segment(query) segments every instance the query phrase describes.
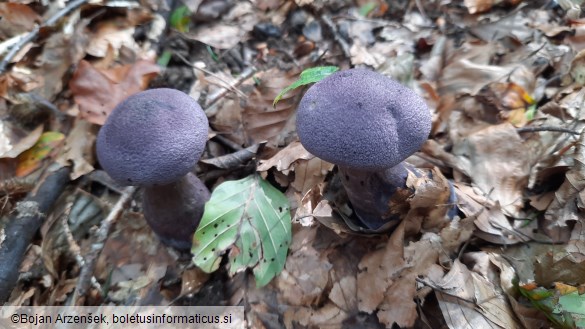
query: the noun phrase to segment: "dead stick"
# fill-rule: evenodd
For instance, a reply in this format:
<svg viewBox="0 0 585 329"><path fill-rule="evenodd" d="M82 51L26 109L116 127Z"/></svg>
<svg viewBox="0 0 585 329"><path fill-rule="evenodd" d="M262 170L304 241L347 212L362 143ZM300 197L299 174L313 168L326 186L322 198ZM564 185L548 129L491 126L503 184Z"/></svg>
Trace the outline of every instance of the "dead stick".
<svg viewBox="0 0 585 329"><path fill-rule="evenodd" d="M97 260L102 251L111 229L113 225L121 215L126 206L133 198L137 188L133 186L129 186L124 189L122 194L106 218L102 221L100 226L95 235L95 241L92 243L91 248L84 260L84 265L81 270L76 286L75 292L71 302L76 305L83 305L84 298L88 291L95 268Z"/></svg>
<svg viewBox="0 0 585 329"><path fill-rule="evenodd" d="M18 203L6 226L0 230L0 304L5 303L10 296L12 290L16 283L18 278L20 265L24 257L26 251L38 230L45 220L50 210L69 182L70 167L63 167L48 175L40 184L37 189L29 193L26 198Z"/></svg>
<svg viewBox="0 0 585 329"><path fill-rule="evenodd" d="M12 59L13 59L23 46L33 41L37 38L41 28L50 27L59 21L63 17L75 9L88 1L89 0L76 0L71 2L65 7L59 11L40 26L37 26L29 33L17 43L12 46L9 51L4 57L0 63L0 74L4 73L6 67Z"/></svg>

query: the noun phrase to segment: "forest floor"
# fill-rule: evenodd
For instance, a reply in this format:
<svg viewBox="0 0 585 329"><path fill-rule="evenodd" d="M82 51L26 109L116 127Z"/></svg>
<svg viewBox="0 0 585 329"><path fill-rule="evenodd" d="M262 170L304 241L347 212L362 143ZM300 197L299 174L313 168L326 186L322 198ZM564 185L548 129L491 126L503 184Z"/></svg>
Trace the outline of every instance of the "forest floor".
<svg viewBox="0 0 585 329"><path fill-rule="evenodd" d="M0 293L12 305L244 305L249 328L585 328L585 107L585 26L580 0L551 1L493 0L291 0L66 1L9 0L0 4ZM216 269L208 274L189 253L180 253L161 244L143 219L141 191L113 183L95 159L95 135L115 106L130 94L156 87L179 89L199 101L210 122L209 142L195 172L212 192L224 183L249 177L268 183L285 196L293 226L279 237L288 250L267 285L257 285L259 266L266 261L266 249L243 267L233 265L244 242L238 240L217 253ZM431 138L407 162L433 173L431 177L410 177L407 183L409 194L399 202L401 220L391 231L360 228L340 185L336 167L308 153L299 142L295 129L296 108L307 87L292 89L273 107L273 101L282 90L294 83L305 69L328 66L369 68L399 81L424 97L433 115ZM8 227L22 215L26 203L50 177L57 177L56 195L38 195L47 202L48 216L29 214L32 225L18 227L23 233L17 242ZM456 191L456 215L450 216L449 181ZM258 232L262 241L275 232ZM54 176L64 166L66 175ZM11 282L7 273L18 273ZM248 219L236 219L243 226Z"/></svg>

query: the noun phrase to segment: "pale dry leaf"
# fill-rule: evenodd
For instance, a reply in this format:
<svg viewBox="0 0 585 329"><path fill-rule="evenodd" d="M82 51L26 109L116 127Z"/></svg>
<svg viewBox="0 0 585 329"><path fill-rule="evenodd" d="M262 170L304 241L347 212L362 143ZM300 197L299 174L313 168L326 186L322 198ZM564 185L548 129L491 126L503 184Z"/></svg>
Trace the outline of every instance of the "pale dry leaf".
<svg viewBox="0 0 585 329"><path fill-rule="evenodd" d="M327 329L337 329L342 327L343 321L347 319L349 315L332 303L328 302L322 307L316 310L312 308L308 307L289 308L284 314L285 328L290 329L297 328L299 324L304 327Z"/></svg>
<svg viewBox="0 0 585 329"><path fill-rule="evenodd" d="M259 86L258 84L246 101L242 115L244 128L250 143L256 143L262 141L268 141L269 146L279 146L291 142L294 135L295 125L294 127L296 106L300 98L301 88L294 89L283 96L281 100L273 108L273 102L277 95L296 80L297 76L297 72L284 72L277 68L273 68L258 75L261 81Z"/></svg>
<svg viewBox="0 0 585 329"><path fill-rule="evenodd" d="M15 158L23 152L31 148L37 141L43 133L43 125L38 126L34 130L27 132L13 125L8 122L0 121L0 158Z"/></svg>
<svg viewBox="0 0 585 329"><path fill-rule="evenodd" d="M545 222L549 229L556 230L562 230L566 229L570 222L580 223L574 229L572 236L573 243L571 244L573 251L581 253L585 252L585 249L581 249L582 242L578 242L581 235L583 212L585 209L585 133L581 133L579 140L575 147L574 164L565 175L565 180L556 192L554 199L545 213Z"/></svg>
<svg viewBox="0 0 585 329"><path fill-rule="evenodd" d="M358 310L357 293L357 281L355 276L347 276L342 278L338 281L334 283L329 295L329 299L342 310L350 314L354 313Z"/></svg>
<svg viewBox="0 0 585 329"><path fill-rule="evenodd" d="M474 234L489 242L508 245L518 243L526 240L521 236L514 234L514 229L502 212L500 206L489 199L485 196L480 195L474 191L471 187L455 183L454 185L457 196L459 209L463 212L466 217L473 219L477 229Z"/></svg>
<svg viewBox="0 0 585 329"><path fill-rule="evenodd" d="M435 292L445 319L450 327L457 328L522 328L515 318L513 312L507 302L505 297L498 293L493 284L484 277L472 272L463 265L459 260L455 260L451 269L438 285L443 290Z"/></svg>
<svg viewBox="0 0 585 329"><path fill-rule="evenodd" d="M289 305L299 306L318 305L325 297L325 289L329 282L329 272L332 266L325 257L312 247L317 231L317 227L310 228L301 228L293 234L293 239L284 269L276 279L276 285L282 294L282 299Z"/></svg>
<svg viewBox="0 0 585 329"><path fill-rule="evenodd" d="M470 135L460 141L454 142L452 153L459 158L461 164L471 175L472 182L478 186L489 199L499 202L504 213L513 217L520 217L523 204L523 193L528 183L528 178L531 169L535 162L535 157L539 154L539 150L533 150L529 152L521 152L525 147L522 139L511 124L502 124L488 127Z"/></svg>
<svg viewBox="0 0 585 329"><path fill-rule="evenodd" d="M82 60L79 64L69 85L74 97L75 102L80 106L80 116L90 122L103 125L106 119L116 105L129 96L145 89L151 79L159 73L159 68L152 60L140 60L133 64L115 67L105 71L96 69L89 62Z"/></svg>
<svg viewBox="0 0 585 329"><path fill-rule="evenodd" d="M245 2L237 2L227 14L223 16L222 20L214 23L203 25L199 25L195 32L187 34L186 37L206 44L219 49L228 49L232 48L245 39L246 35L252 30L258 19L255 9L251 3Z"/></svg>
<svg viewBox="0 0 585 329"><path fill-rule="evenodd" d="M66 138L60 153L56 158L56 162L64 166L68 166L73 165L73 169L71 172L70 176L72 180L76 179L90 172L94 169L92 164L95 162L93 150L97 132L97 127L87 121L78 118L75 122L72 130Z"/></svg>
<svg viewBox="0 0 585 329"><path fill-rule="evenodd" d="M299 192L304 195L315 186L324 181L327 174L333 169L334 165L318 158L314 158L309 160L298 160L294 168L295 178L291 185L293 187Z"/></svg>
<svg viewBox="0 0 585 329"><path fill-rule="evenodd" d="M137 53L139 48L134 38L135 28L131 26L126 26L125 22L106 21L99 23L91 37L86 50L88 54L100 58L105 57L110 48L117 54L123 46L124 47L134 51Z"/></svg>
<svg viewBox="0 0 585 329"><path fill-rule="evenodd" d="M405 269L406 263L404 259L403 241L404 237L404 222L402 222L392 234L384 248L377 250L365 255L358 264L359 272L357 278L358 291L357 293L359 310L364 312L371 313L375 311L384 300L386 292L401 272Z"/></svg>
<svg viewBox="0 0 585 329"><path fill-rule="evenodd" d="M284 173L284 174L288 174L292 168L291 167L293 163L300 159L309 160L315 157L307 151L302 145L299 141L294 141L288 145L270 158L265 160L261 160L257 168L257 171L266 171L273 167L277 170Z"/></svg>

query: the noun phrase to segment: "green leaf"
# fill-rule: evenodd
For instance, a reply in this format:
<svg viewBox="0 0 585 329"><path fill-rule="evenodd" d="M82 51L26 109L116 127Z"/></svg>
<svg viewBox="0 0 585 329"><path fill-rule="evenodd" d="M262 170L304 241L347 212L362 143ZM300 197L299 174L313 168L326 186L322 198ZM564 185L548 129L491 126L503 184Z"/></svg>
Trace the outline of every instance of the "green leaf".
<svg viewBox="0 0 585 329"><path fill-rule="evenodd" d="M171 26L180 32L188 32L189 28L190 16L190 11L188 7L183 5L174 10L171 15L170 20Z"/></svg>
<svg viewBox="0 0 585 329"><path fill-rule="evenodd" d="M560 311L566 312L570 314L577 327L581 328L585 328L585 295L579 295L577 291L572 293L560 296L559 301Z"/></svg>
<svg viewBox="0 0 585 329"><path fill-rule="evenodd" d="M291 219L288 200L281 192L257 175L252 175L240 180L224 182L214 190L210 199L206 204L203 217L194 237L192 253L194 264L206 272L213 272L220 266L221 256L227 249L231 248L229 255L230 272L234 273L249 268L253 269L258 287L265 285L284 268L289 245L291 241Z"/></svg>
<svg viewBox="0 0 585 329"><path fill-rule="evenodd" d="M273 105L275 107L279 100L288 92L302 86L320 81L326 77L339 70L339 68L335 66L325 66L321 67L317 67L304 70L300 75L299 79L294 82L289 86L285 88L278 94L274 100Z"/></svg>
<svg viewBox="0 0 585 329"><path fill-rule="evenodd" d="M378 7L378 4L375 2L370 2L363 5L359 8L359 14L365 17L372 11Z"/></svg>

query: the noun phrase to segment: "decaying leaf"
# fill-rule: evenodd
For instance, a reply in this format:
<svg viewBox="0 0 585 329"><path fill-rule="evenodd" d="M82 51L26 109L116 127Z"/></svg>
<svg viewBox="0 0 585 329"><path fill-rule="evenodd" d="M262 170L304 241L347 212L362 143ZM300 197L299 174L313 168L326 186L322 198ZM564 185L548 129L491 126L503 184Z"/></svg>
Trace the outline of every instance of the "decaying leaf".
<svg viewBox="0 0 585 329"><path fill-rule="evenodd" d="M113 68L105 71L96 69L89 62L82 60L79 64L69 85L75 100L81 109L80 117L92 123L101 125L105 123L106 118L116 105L129 96L145 89L149 81L159 72L159 68L151 61L143 60L139 61L132 65L126 65Z"/></svg>
<svg viewBox="0 0 585 329"><path fill-rule="evenodd" d="M294 116L301 89L295 89L283 96L283 97L274 108L272 103L281 90L289 86L296 78L295 72L283 72L277 68L274 68L264 72L258 76L261 82L255 89L246 101L242 115L243 125L249 140L253 143L267 140L270 145L281 145L290 140L294 133L295 128L294 124L295 120Z"/></svg>
<svg viewBox="0 0 585 329"><path fill-rule="evenodd" d="M73 164L73 169L71 173L71 179L75 179L92 171L93 170L94 156L93 149L97 131L97 127L86 121L79 118L75 123L73 128L65 140L60 154L56 160L59 163L64 166L68 166Z"/></svg>

